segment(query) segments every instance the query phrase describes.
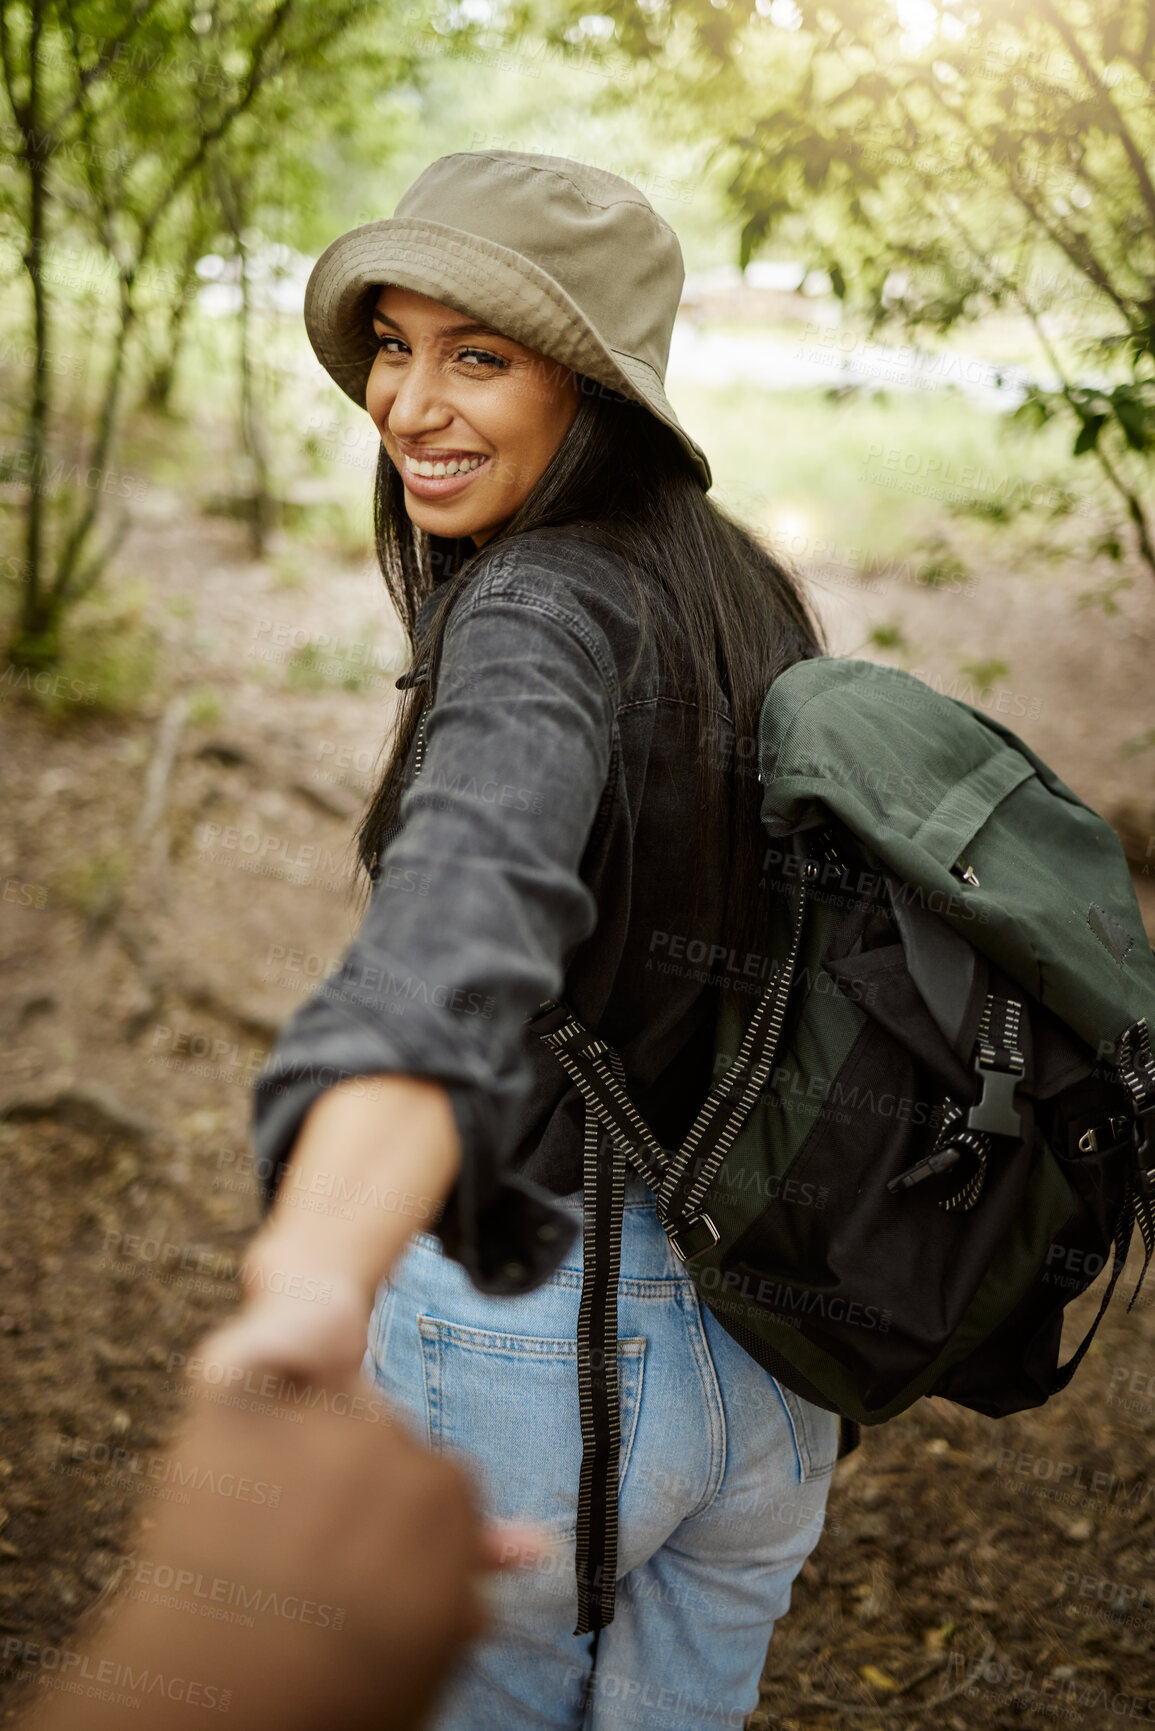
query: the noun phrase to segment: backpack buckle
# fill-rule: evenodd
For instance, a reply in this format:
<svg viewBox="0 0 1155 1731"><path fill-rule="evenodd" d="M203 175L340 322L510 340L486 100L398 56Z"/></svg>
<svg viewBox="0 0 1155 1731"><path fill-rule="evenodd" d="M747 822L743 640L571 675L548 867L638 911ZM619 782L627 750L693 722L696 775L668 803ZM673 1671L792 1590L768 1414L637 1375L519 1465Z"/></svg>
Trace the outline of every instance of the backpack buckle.
<svg viewBox="0 0 1155 1731"><path fill-rule="evenodd" d="M1103 1126L1091 1127L1078 1138L1077 1147L1081 1154L1096 1153L1100 1151L1100 1135L1104 1133ZM1126 1117L1110 1116L1106 1122L1107 1128L1105 1133L1117 1143L1122 1139L1124 1132L1133 1120Z"/></svg>
<svg viewBox="0 0 1155 1731"><path fill-rule="evenodd" d="M980 1080L982 1091L978 1100L970 1107L967 1117L967 1128L1017 1139L1021 1138L1021 1116L1014 1103L1014 1092L1024 1072L1023 1060L1012 1060L1012 1067L1008 1069L995 1067L980 1055L975 1058L973 1067Z"/></svg>
<svg viewBox="0 0 1155 1731"><path fill-rule="evenodd" d="M693 1222L674 1228L666 1227L667 1235L672 1248L680 1261L684 1264L718 1242L720 1234L709 1216L702 1213ZM705 1228L710 1237L703 1237L699 1228ZM691 1243L691 1234L698 1237L698 1243ZM679 1240L686 1240L685 1249Z"/></svg>
<svg viewBox="0 0 1155 1731"><path fill-rule="evenodd" d="M536 1010L525 1018L525 1024L529 1031L541 1037L554 1032L568 1020L571 1014L568 1006L562 1000L546 999L541 1002Z"/></svg>

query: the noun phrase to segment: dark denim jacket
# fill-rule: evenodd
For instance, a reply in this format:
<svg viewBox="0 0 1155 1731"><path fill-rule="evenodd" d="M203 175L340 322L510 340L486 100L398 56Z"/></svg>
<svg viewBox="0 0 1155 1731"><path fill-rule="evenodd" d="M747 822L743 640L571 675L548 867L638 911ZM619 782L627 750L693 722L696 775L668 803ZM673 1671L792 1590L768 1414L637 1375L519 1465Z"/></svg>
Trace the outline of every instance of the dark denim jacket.
<svg viewBox="0 0 1155 1731"><path fill-rule="evenodd" d="M303 1117L320 1093L344 1078L395 1072L438 1079L449 1093L463 1148L463 1164L436 1228L444 1248L489 1293L518 1293L540 1284L558 1265L576 1234L573 1219L549 1200L582 1188L582 1099L551 1052L523 1025L544 999L559 996L620 1051L630 1092L664 1146L677 1147L711 1085L713 1021L729 843L724 824L707 824L692 809L697 717L676 667L661 665L651 637L631 685L626 682L639 644L635 605L620 559L580 526L534 532L478 563L454 605L444 636L419 776L410 760L397 830L381 857L365 919L339 967L290 1017L254 1087L252 1126L266 1204L270 1203ZM729 704L717 686L717 747L726 762L734 747ZM689 915L697 879L704 882L703 913L693 926ZM436 589L418 611L419 631L437 603Z"/></svg>

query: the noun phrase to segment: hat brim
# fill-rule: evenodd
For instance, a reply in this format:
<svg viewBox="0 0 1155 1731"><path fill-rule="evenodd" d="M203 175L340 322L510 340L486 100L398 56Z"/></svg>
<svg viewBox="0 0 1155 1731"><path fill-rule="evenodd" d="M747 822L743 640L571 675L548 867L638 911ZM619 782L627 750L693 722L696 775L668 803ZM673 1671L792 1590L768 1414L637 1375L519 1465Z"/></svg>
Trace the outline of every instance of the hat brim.
<svg viewBox="0 0 1155 1731"><path fill-rule="evenodd" d="M304 319L309 340L320 363L350 399L364 409L368 379L378 349L366 310L366 293L375 286L393 285L423 294L491 326L516 341L639 403L674 432L691 458L704 492L713 484L707 456L679 423L656 370L644 361L609 348L561 285L523 255L457 228L426 220L391 218L365 224L338 237L319 257L308 279L304 300Z"/></svg>

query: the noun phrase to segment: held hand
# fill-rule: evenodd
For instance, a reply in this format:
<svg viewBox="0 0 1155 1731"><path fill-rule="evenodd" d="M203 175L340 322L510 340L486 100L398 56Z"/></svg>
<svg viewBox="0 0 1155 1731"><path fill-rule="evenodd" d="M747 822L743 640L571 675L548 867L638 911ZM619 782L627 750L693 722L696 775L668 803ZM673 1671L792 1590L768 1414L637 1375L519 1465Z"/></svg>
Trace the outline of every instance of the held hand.
<svg viewBox="0 0 1155 1731"><path fill-rule="evenodd" d="M93 1673L178 1676L182 1690L148 1702L151 1731L173 1731L204 1722L206 1706L250 1731L417 1731L426 1721L457 1654L489 1626L483 1583L492 1570L535 1561L545 1547L530 1528L483 1529L470 1476L460 1466L432 1455L364 1379L288 1380L274 1363L243 1363L228 1356L228 1330L219 1330L193 1350L186 1419L165 1452L166 1477L183 1486L183 1499L151 1502L135 1550L125 1560L103 1624L86 1639ZM37 1731L112 1731L124 1722L124 1702L110 1705L57 1693Z"/></svg>
<svg viewBox="0 0 1155 1731"><path fill-rule="evenodd" d="M375 1293L415 1230L431 1227L461 1159L453 1111L444 1088L425 1079L385 1074L327 1088L306 1115L270 1215L248 1246L242 1280L244 1303L228 1327L227 1350L237 1361L252 1365L268 1360L309 1377L355 1375L363 1359ZM341 1207L316 1206L334 1195L341 1198Z"/></svg>
<svg viewBox="0 0 1155 1731"><path fill-rule="evenodd" d="M242 1280L243 1301L234 1316L210 1338L216 1357L237 1367L277 1366L285 1375L339 1382L358 1375L364 1357L374 1295L344 1271L305 1275L286 1266L288 1258L280 1255L272 1238L263 1243L259 1238L251 1245Z"/></svg>
<svg viewBox="0 0 1155 1731"><path fill-rule="evenodd" d="M374 1731L406 1731L423 1723L455 1655L490 1626L484 1580L490 1572L534 1564L549 1542L533 1527L483 1527L471 1478L460 1466L431 1454L373 1385L357 1374L344 1380L276 1376L275 1406L302 1423L265 1419L259 1471L283 1487L263 1548L262 1566L282 1590L341 1608L339 1639L316 1643L316 1662L304 1655L287 1666L281 1645L301 1641L300 1631L265 1630L270 1663L252 1666L243 1688L252 1699L252 1677L263 1675L265 1692L281 1703L273 1723L283 1728L286 1701L294 1702L289 1726L374 1727ZM222 1385L236 1385L238 1372L256 1370L267 1389L273 1361L250 1366L230 1357L230 1329L208 1336L200 1351L201 1365L218 1367ZM224 1542L236 1565L252 1566L253 1548L227 1515L217 1511L217 1544ZM194 1375L187 1386L194 1397L218 1386L215 1371L212 1384ZM212 1417L192 1421L211 1435L218 1410L208 1403ZM245 1647L252 1659L264 1648Z"/></svg>

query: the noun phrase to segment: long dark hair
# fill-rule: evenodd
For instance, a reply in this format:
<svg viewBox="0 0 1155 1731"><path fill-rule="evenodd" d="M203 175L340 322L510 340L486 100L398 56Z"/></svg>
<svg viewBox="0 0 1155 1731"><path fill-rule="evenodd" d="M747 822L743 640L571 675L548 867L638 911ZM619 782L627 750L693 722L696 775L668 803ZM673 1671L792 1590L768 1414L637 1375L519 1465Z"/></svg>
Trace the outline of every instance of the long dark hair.
<svg viewBox="0 0 1155 1731"><path fill-rule="evenodd" d="M723 935L741 956L766 954L766 892L758 887L765 848L756 754L759 715L767 686L786 666L823 651L821 629L804 597L800 577L703 492L690 458L673 432L640 405L580 375L581 401L566 435L537 484L503 528L478 550L470 539L446 539L418 529L406 514L402 478L383 447L378 456L374 502L377 561L411 647L414 668L428 660L433 679L447 616L478 558L528 532L549 526L575 525L619 554L636 596L640 630L636 669L651 631L660 654L684 668L698 720L697 777L686 806L703 823L723 823L730 834L730 861ZM426 687L405 690L388 741L389 761L356 833L361 860L367 871L397 829L403 773L417 728ZM439 603L419 643L414 635L416 609L442 578ZM728 734L716 703L718 682L731 704L734 750L722 750ZM741 990L741 967L724 973ZM747 975L744 1002L749 1015L751 984Z"/></svg>

